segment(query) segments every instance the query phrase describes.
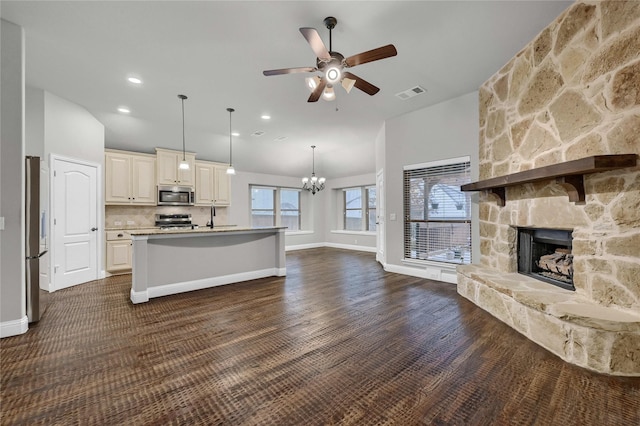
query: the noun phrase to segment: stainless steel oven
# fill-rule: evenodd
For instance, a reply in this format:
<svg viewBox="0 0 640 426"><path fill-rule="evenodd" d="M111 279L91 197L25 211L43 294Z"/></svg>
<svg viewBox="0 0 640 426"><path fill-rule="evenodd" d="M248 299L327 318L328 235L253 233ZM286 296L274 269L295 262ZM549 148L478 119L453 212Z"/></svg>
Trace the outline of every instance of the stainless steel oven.
<svg viewBox="0 0 640 426"><path fill-rule="evenodd" d="M194 191L192 187L172 186L164 186L158 185L158 198L157 205L187 206L194 205Z"/></svg>

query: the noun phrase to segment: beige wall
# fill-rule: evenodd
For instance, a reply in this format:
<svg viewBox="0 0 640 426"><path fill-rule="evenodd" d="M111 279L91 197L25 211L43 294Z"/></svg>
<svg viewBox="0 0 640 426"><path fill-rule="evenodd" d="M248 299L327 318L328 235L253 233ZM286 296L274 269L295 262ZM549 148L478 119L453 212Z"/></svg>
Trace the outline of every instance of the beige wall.
<svg viewBox="0 0 640 426"><path fill-rule="evenodd" d="M480 88L480 178L484 179L594 155L640 153L640 1L609 1L599 2L579 1L561 15ZM573 246L576 291L601 305L640 309L640 167L621 170L585 176L586 206L569 203L565 190L549 181L507 188L507 204L502 209L491 199L483 197L480 209L481 261L484 266L506 272L515 272L515 226L528 226L573 229Z"/></svg>

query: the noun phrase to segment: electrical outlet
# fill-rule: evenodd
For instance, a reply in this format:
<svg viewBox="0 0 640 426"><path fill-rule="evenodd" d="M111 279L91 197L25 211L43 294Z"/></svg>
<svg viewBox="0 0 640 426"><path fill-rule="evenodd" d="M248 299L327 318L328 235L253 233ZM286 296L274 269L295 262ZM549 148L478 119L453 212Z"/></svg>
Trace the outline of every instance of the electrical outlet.
<svg viewBox="0 0 640 426"><path fill-rule="evenodd" d="M395 221L396 219L396 214L394 213L390 213L390 219L391 221Z"/></svg>
<svg viewBox="0 0 640 426"><path fill-rule="evenodd" d="M358 244L358 240L356 238L354 243L357 244Z"/></svg>
<svg viewBox="0 0 640 426"><path fill-rule="evenodd" d="M135 225L135 222L133 221L128 220L127 223L127 225Z"/></svg>
<svg viewBox="0 0 640 426"><path fill-rule="evenodd" d="M114 221L114 225L116 226L120 226L122 225L122 221Z"/></svg>
<svg viewBox="0 0 640 426"><path fill-rule="evenodd" d="M5 217L0 217L0 230L4 230L5 228Z"/></svg>

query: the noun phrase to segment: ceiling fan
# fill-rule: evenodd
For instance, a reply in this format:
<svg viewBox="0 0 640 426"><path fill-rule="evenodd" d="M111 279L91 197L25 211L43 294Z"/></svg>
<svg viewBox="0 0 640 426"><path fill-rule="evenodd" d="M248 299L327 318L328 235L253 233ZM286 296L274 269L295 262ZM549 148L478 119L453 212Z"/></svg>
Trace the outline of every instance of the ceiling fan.
<svg viewBox="0 0 640 426"><path fill-rule="evenodd" d="M263 71L264 76L268 76L297 73L309 73L320 71L323 76L307 79L308 83L313 90L307 102L317 102L322 94L333 94L333 88L334 84L340 83L348 93L353 86L370 95L376 94L380 89L367 81L345 70L369 62L383 59L397 55L396 48L391 44L350 56L346 58L340 53L332 50L331 30L337 25L337 19L333 17L326 17L323 22L329 31L329 50L325 46L316 29L304 27L299 29L307 41L317 57L315 67L304 67L267 70Z"/></svg>

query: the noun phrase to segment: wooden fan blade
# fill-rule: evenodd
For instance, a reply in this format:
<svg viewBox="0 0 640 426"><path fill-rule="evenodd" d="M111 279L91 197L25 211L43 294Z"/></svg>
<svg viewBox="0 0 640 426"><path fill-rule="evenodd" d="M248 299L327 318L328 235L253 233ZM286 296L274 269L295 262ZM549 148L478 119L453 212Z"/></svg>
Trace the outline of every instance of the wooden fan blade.
<svg viewBox="0 0 640 426"><path fill-rule="evenodd" d="M322 94L326 86L326 81L322 78L319 83L312 93L308 99L308 102L317 102Z"/></svg>
<svg viewBox="0 0 640 426"><path fill-rule="evenodd" d="M325 60L330 60L331 58L330 54L319 35L316 29L304 27L299 29L300 31L307 41L317 57L317 58Z"/></svg>
<svg viewBox="0 0 640 426"><path fill-rule="evenodd" d="M344 72L344 77L355 80L355 87L372 96L376 94L380 89L372 84L353 74L349 72Z"/></svg>
<svg viewBox="0 0 640 426"><path fill-rule="evenodd" d="M397 51L394 45L390 44L385 46L351 56L345 59L346 64L350 67L374 61L383 59L397 55Z"/></svg>
<svg viewBox="0 0 640 426"><path fill-rule="evenodd" d="M317 71L317 68L313 67L299 67L297 68L289 68L281 69L267 70L263 71L263 75L268 76L287 74L306 72L312 72Z"/></svg>

